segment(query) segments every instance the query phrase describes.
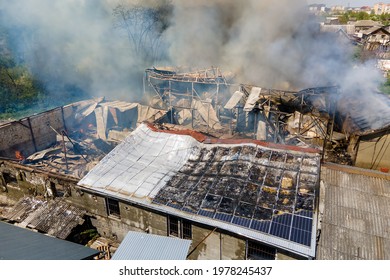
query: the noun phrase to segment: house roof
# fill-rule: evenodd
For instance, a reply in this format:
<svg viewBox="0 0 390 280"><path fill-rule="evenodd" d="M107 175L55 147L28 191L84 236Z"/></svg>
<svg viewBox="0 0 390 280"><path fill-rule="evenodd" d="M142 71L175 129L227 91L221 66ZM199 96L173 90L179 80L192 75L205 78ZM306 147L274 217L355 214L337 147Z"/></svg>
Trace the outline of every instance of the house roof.
<svg viewBox="0 0 390 280"><path fill-rule="evenodd" d="M379 22L371 20L360 20L355 23L355 27L369 27L378 26L382 26L384 25Z"/></svg>
<svg viewBox="0 0 390 280"><path fill-rule="evenodd" d="M384 27L378 26L374 26L370 28L361 32L365 35L369 35L375 33L380 30L384 33L389 35L390 34L389 31L387 31Z"/></svg>
<svg viewBox="0 0 390 280"><path fill-rule="evenodd" d="M26 227L50 234L52 236L62 239L66 239L73 229L84 222L83 216L85 215L85 211L71 205L60 199L50 200L43 200L31 197L24 197L17 202L4 216L5 219L18 223L22 227Z"/></svg>
<svg viewBox="0 0 390 280"><path fill-rule="evenodd" d="M139 232L135 232L129 231L111 259L114 260L185 260L187 256L191 242L191 240L182 239L164 236L150 234Z"/></svg>
<svg viewBox="0 0 390 280"><path fill-rule="evenodd" d="M324 211L322 216L321 229L321 234L318 247L317 258L321 260L330 259L334 260L341 259L368 259L373 260L386 259L390 259L390 237L389 233L390 209L390 183L389 176L384 176L376 171L369 171L354 167L341 166L334 164L327 164L322 166L321 178L324 183L325 188L324 197Z"/></svg>
<svg viewBox="0 0 390 280"><path fill-rule="evenodd" d="M1 234L0 243L0 260L73 260L90 259L100 253L98 251L82 245L59 239L52 237L13 225L4 222L0 222L0 230Z"/></svg>
<svg viewBox="0 0 390 280"><path fill-rule="evenodd" d="M255 141L237 140L233 142L196 137L203 140L203 144L181 131L159 131L143 123L109 154L77 184L81 186L109 196L207 225L223 229L306 256L314 256L315 241L316 211L315 199L319 173L320 159L318 151Z"/></svg>

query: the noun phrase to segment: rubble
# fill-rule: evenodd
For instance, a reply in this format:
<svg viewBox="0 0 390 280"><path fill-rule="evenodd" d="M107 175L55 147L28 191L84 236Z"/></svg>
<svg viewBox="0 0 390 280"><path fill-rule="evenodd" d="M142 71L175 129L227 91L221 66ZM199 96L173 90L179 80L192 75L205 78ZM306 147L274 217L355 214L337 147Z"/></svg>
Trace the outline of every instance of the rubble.
<svg viewBox="0 0 390 280"><path fill-rule="evenodd" d="M153 121L165 115L166 111L159 109L155 109L136 103L130 103L122 101L107 101L101 98L91 100L87 100L68 105L66 109L62 108L42 113L37 117L48 120L45 122L39 121L30 131L44 131L51 136L43 139L45 135L40 135L36 132L27 136L34 144L29 150L23 143L0 150L0 155L7 160L9 152L6 150L14 150L13 160L30 167L42 169L54 173L67 174L80 179L134 129L138 123L145 121ZM12 128L15 138L22 138L16 134L24 131L18 131L21 121L15 121L0 127L0 131ZM38 150L36 138L42 138L40 146L45 147ZM33 123L29 119L28 123Z"/></svg>

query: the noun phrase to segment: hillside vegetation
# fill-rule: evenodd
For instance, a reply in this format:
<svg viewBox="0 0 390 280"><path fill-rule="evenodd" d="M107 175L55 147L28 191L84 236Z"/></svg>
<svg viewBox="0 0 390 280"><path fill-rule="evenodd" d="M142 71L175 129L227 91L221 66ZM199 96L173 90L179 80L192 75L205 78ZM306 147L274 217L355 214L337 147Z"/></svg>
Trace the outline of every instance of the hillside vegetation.
<svg viewBox="0 0 390 280"><path fill-rule="evenodd" d="M14 116L33 107L43 103L46 97L46 94L44 88L33 76L25 65L15 62L14 56L9 47L7 32L0 27L0 117L5 118Z"/></svg>

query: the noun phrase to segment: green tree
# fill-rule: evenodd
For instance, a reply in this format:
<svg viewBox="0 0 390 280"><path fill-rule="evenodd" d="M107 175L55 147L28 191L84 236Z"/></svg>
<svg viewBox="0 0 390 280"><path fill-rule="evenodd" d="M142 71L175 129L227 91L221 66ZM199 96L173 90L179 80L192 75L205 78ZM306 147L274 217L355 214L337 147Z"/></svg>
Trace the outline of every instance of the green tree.
<svg viewBox="0 0 390 280"><path fill-rule="evenodd" d="M386 82L380 87L380 90L384 93L390 95L390 75L388 74Z"/></svg>
<svg viewBox="0 0 390 280"><path fill-rule="evenodd" d="M12 53L8 45L8 34L4 28L0 27L0 114L7 114L11 115L29 108L38 104L40 100L44 97L44 91L42 85L33 77L28 69L24 65L16 64Z"/></svg>

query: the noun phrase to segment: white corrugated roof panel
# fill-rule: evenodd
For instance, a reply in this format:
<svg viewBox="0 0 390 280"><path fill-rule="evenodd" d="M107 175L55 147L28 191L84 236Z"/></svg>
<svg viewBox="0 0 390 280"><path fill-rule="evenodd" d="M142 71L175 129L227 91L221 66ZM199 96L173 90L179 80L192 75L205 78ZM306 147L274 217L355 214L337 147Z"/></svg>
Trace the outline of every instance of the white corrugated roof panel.
<svg viewBox="0 0 390 280"><path fill-rule="evenodd" d="M129 231L114 254L111 260L185 260L187 256L191 242L192 241L176 238L156 235Z"/></svg>
<svg viewBox="0 0 390 280"><path fill-rule="evenodd" d="M174 173L169 172L179 170L187 160L191 151L191 147L195 144L196 140L189 136L154 132L148 129L146 125L142 124L100 162L79 182L80 185L87 186L94 188L103 189L110 187L110 192L115 194L112 188L123 191L127 193L132 193L137 197L141 197L156 194L162 185L158 184L163 178L166 182Z"/></svg>

